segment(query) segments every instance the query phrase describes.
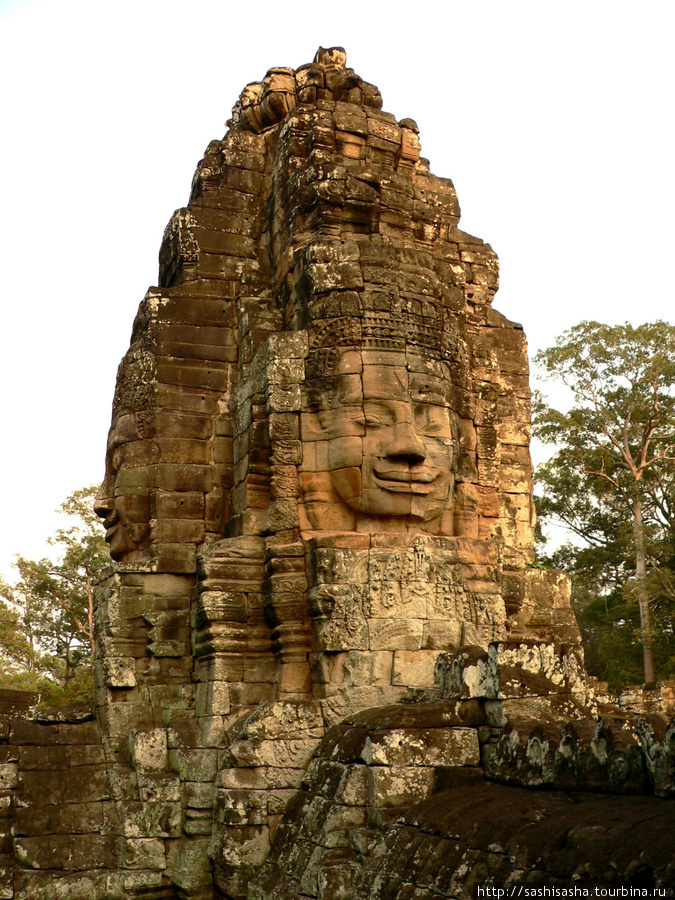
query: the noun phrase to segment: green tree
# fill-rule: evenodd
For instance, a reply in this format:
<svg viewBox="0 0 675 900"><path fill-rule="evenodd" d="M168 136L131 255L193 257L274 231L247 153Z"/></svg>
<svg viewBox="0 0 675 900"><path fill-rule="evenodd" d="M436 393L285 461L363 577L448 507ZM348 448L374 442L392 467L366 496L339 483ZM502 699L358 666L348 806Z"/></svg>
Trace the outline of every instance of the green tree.
<svg viewBox="0 0 675 900"><path fill-rule="evenodd" d="M0 644L3 665L0 673L7 685L10 680L14 686L41 687L52 699L60 697L50 686L58 681L66 691L60 695L77 694L70 682L83 686L90 681L90 666L94 650L93 617L93 586L110 560L101 525L92 507L97 488L93 486L76 491L58 509L73 519L73 524L58 530L48 542L57 550L56 559L31 560L18 555L15 563L19 577L14 585L0 580Z"/></svg>
<svg viewBox="0 0 675 900"><path fill-rule="evenodd" d="M18 669L35 670L37 666L37 656L24 627L22 611L13 606L0 602L0 677L7 678L12 670ZM12 588L0 579L0 595L5 596L12 593Z"/></svg>
<svg viewBox="0 0 675 900"><path fill-rule="evenodd" d="M556 447L553 457L537 471L541 517L559 520L581 539L581 548L567 549L577 571L585 572L590 590L600 588L600 596L586 598L586 602L635 601L639 613L644 679L648 682L655 680L653 608L659 598L668 600L668 560L675 557L673 509L675 470L675 328L661 321L636 327L627 324L612 326L586 321L565 332L552 347L536 354L535 362L549 379L561 381L572 393L573 403L563 412L548 405L539 394L535 396L534 416L535 434L541 441ZM658 578L662 587L655 593ZM615 619L625 623L626 616Z"/></svg>

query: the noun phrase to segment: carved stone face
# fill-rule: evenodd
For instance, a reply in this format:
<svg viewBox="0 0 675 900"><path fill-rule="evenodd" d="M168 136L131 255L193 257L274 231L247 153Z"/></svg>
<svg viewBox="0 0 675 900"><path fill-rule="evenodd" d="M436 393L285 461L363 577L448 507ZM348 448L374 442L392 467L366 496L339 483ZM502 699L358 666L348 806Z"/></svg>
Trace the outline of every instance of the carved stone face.
<svg viewBox="0 0 675 900"><path fill-rule="evenodd" d="M115 419L109 433L106 460L106 476L94 505L95 512L101 518L106 529L105 541L109 544L111 557L117 561L138 559L148 545L150 530L150 503L149 499L150 477L148 465L152 452L151 442L143 438L135 412L124 412Z"/></svg>
<svg viewBox="0 0 675 900"><path fill-rule="evenodd" d="M319 415L320 428L326 441L325 464L335 495L361 519L378 520L381 528L390 519L410 518L424 522L440 518L450 504L453 481L454 442L451 411L448 405L448 383L438 363L433 374L428 373L430 366L403 351L349 350L341 355L333 381L333 387Z"/></svg>

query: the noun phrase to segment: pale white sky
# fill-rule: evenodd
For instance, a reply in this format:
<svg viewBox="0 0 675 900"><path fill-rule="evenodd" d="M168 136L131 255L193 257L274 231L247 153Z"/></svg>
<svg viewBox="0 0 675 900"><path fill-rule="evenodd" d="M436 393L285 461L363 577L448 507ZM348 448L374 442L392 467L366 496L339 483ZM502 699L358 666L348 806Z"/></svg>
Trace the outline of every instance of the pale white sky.
<svg viewBox="0 0 675 900"><path fill-rule="evenodd" d="M463 213L462 228L490 242L501 258L501 287L494 305L510 318L524 323L533 352L583 318L638 323L671 316L675 194L673 116L675 5L671 2L496 0L413 4L369 2L342 5L299 2L230 3L213 0L119 0L113 5L80 0L0 0L0 82L3 86L0 150L0 252L3 258L0 375L2 510L0 517L0 573L8 574L13 554L42 555L44 539L58 526L52 512L72 490L101 479L116 367L127 346L136 307L157 275L157 255L164 227L174 209L186 203L193 171L209 140L223 136L224 124L242 87L276 65L298 66L311 60L318 46L345 45L350 66L381 89L386 111L416 119L433 172L454 179Z"/></svg>

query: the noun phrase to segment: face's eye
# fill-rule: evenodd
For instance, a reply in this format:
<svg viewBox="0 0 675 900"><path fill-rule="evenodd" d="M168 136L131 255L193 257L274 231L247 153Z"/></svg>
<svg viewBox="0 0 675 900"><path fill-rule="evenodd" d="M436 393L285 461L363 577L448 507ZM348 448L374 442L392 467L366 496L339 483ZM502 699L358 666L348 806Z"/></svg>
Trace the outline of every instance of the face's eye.
<svg viewBox="0 0 675 900"><path fill-rule="evenodd" d="M322 428L326 431L328 436L332 438L339 437L343 437L347 435L363 435L366 427L362 405L355 406L344 406L340 407L336 410L327 411L322 414L321 422Z"/></svg>
<svg viewBox="0 0 675 900"><path fill-rule="evenodd" d="M396 407L384 401L365 401L362 417L362 421L365 426L374 428L395 425L398 420Z"/></svg>
<svg viewBox="0 0 675 900"><path fill-rule="evenodd" d="M451 432L449 411L446 407L433 405L425 403L419 403L415 405L415 424L417 429L423 433L434 437L451 439Z"/></svg>
<svg viewBox="0 0 675 900"><path fill-rule="evenodd" d="M364 414L360 417L360 421L367 427L378 427L385 426L387 423L384 417L378 415L374 413Z"/></svg>

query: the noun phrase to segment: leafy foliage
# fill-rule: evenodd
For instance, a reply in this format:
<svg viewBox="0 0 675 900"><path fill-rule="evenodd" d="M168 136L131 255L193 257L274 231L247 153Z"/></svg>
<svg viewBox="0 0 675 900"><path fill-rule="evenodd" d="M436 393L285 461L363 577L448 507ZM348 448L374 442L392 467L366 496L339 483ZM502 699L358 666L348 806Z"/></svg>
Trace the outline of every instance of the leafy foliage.
<svg viewBox="0 0 675 900"><path fill-rule="evenodd" d="M551 379L557 379L570 389L573 403L563 412L548 405L540 393L534 396L534 435L556 448L552 457L537 470L538 512L543 521L562 523L576 538L543 559L572 575L573 591L587 645L587 660L590 670L616 684L640 681L639 658L642 654L645 680L670 676L675 668L675 643L672 636L675 607L675 414L675 328L661 321L636 327L628 325L611 326L584 321L561 336L555 346L536 355L535 361Z"/></svg>
<svg viewBox="0 0 675 900"><path fill-rule="evenodd" d="M92 691L91 665L94 646L93 625L93 586L110 560L102 529L92 507L97 488L92 486L73 492L59 509L74 520L74 524L58 530L48 542L58 550L57 561L45 558L36 561L17 556L15 564L20 578L12 585L0 580L0 686L37 690L42 693L42 705L51 706L90 698Z"/></svg>

